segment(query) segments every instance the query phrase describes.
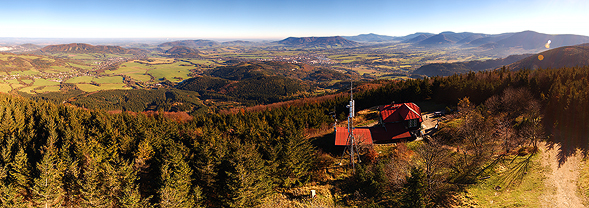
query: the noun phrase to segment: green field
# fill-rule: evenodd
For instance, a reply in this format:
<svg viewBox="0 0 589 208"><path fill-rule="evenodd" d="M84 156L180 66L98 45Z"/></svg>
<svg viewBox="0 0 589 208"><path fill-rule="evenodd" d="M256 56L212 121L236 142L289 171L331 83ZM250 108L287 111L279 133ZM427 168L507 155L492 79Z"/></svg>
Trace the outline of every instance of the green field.
<svg viewBox="0 0 589 208"><path fill-rule="evenodd" d="M20 80L26 84L30 84L33 83L33 80L26 79L22 79Z"/></svg>
<svg viewBox="0 0 589 208"><path fill-rule="evenodd" d="M12 90L12 88L9 84L1 83L0 86L0 92L6 93Z"/></svg>
<svg viewBox="0 0 589 208"><path fill-rule="evenodd" d="M14 79L12 80L5 80L6 83L15 84L20 84L20 82L18 80Z"/></svg>
<svg viewBox="0 0 589 208"><path fill-rule="evenodd" d="M32 70L20 71L12 71L11 70L10 75L21 75L25 76L40 75L40 72L39 71L35 69L30 69Z"/></svg>
<svg viewBox="0 0 589 208"><path fill-rule="evenodd" d="M96 86L91 84L76 84L79 89L86 92L93 92L101 90L121 89L131 89L130 87L126 87L125 84L101 84L100 86Z"/></svg>
<svg viewBox="0 0 589 208"><path fill-rule="evenodd" d="M114 76L110 77L104 76L105 77L94 78L93 81L100 84L116 84L123 83L123 77L119 76Z"/></svg>
<svg viewBox="0 0 589 208"><path fill-rule="evenodd" d="M88 83L92 82L93 78L94 77L88 76L79 76L81 77L76 77L68 79L68 80L64 82L67 83Z"/></svg>
<svg viewBox="0 0 589 208"><path fill-rule="evenodd" d="M51 92L55 92L60 91L60 86L46 86L39 90L36 90L37 93Z"/></svg>
<svg viewBox="0 0 589 208"><path fill-rule="evenodd" d="M177 62L172 64L153 65L149 66L153 68L146 72L151 75L157 80L161 80L165 78L173 82L179 82L190 77L187 75L190 74L190 69L192 69L195 67L191 66L179 66L185 64L182 62ZM181 78L182 79L177 79L177 78Z"/></svg>
<svg viewBox="0 0 589 208"><path fill-rule="evenodd" d="M65 66L53 66L50 68L54 69L49 71L62 72L70 72L72 69L64 67Z"/></svg>
<svg viewBox="0 0 589 208"><path fill-rule="evenodd" d="M151 80L151 76L147 75L146 73L147 71L155 68L154 66L150 66L136 62L132 61L134 62L127 62L121 65L118 69L110 71L105 71L106 74L121 75L125 75L131 77L131 79L138 81L146 82Z"/></svg>
<svg viewBox="0 0 589 208"><path fill-rule="evenodd" d="M70 66L78 68L85 70L91 70L92 68L92 66L80 65L81 64L68 63Z"/></svg>
<svg viewBox="0 0 589 208"><path fill-rule="evenodd" d="M45 86L58 85L61 83L57 82L44 79L35 79L33 85L34 86Z"/></svg>
<svg viewBox="0 0 589 208"><path fill-rule="evenodd" d="M466 207L477 204L475 207L541 207L541 202L540 198L543 195L545 188L544 182L545 178L544 173L548 170L540 164L540 154L532 156L531 155L523 156L509 156L515 158L508 158L500 159L493 167L490 172L490 178L481 181L477 184L468 188L462 196L467 203ZM469 201L476 204L468 204Z"/></svg>

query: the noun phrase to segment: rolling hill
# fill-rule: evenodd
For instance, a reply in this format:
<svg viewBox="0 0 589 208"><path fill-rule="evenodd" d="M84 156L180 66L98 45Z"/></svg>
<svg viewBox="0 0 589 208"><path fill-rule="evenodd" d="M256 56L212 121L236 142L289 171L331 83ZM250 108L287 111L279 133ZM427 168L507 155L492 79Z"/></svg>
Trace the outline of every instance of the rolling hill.
<svg viewBox="0 0 589 208"><path fill-rule="evenodd" d="M336 36L332 37L299 37L301 38L294 37L290 37L280 41L275 42L281 44L288 46L301 47L335 47L337 46L342 47L346 47L357 46L358 44L357 42L348 40L340 36Z"/></svg>
<svg viewBox="0 0 589 208"><path fill-rule="evenodd" d="M480 36L484 34L479 34L467 32L459 33L451 32L447 31L449 32L443 32L439 34L435 35L434 35L423 40L418 42L421 45L436 45L453 44L461 41L472 36Z"/></svg>
<svg viewBox="0 0 589 208"><path fill-rule="evenodd" d="M532 49L544 49L546 43L550 40L551 42L550 47L552 48L575 45L589 42L589 37L585 36L577 35L552 35L534 32L535 31L523 31L512 35L503 39L497 41L491 46L496 47L520 47L527 50ZM482 47L488 47L491 45L482 45Z"/></svg>
<svg viewBox="0 0 589 208"><path fill-rule="evenodd" d="M512 70L527 69L534 69L541 68L545 69L550 68L555 68L585 66L589 66L589 43L578 45L561 47L549 50L526 58L511 64L507 67Z"/></svg>
<svg viewBox="0 0 589 208"><path fill-rule="evenodd" d="M208 40L183 40L179 41L167 42L159 44L158 47L166 47L183 46L191 48L206 47L208 47L218 45L218 43L214 41Z"/></svg>
<svg viewBox="0 0 589 208"><path fill-rule="evenodd" d="M344 38L351 41L362 42L382 42L391 41L395 40L396 37L383 35L373 34L375 33L371 33L367 34L362 34L355 36L341 36Z"/></svg>
<svg viewBox="0 0 589 208"><path fill-rule="evenodd" d="M99 53L120 54L133 54L142 53L145 51L138 49L129 49L118 46L110 46L100 45L94 46L89 44L81 43L73 43L69 44L52 45L41 48L39 52L46 53L56 53L60 52L69 53Z"/></svg>
<svg viewBox="0 0 589 208"><path fill-rule="evenodd" d="M340 72L319 67L317 68L302 64L294 64L282 62L242 62L234 65L218 67L208 71L202 76L192 78L185 80L176 87L179 89L193 91L200 93L202 99L213 99L235 101L252 104L270 103L290 99L295 95L301 93L309 92L318 87L329 87L335 84L337 80L348 80L351 76Z"/></svg>
<svg viewBox="0 0 589 208"><path fill-rule="evenodd" d="M168 54L168 57L177 58L198 58L201 56L197 53L199 53L199 51L185 46L175 46L169 49L164 52L166 54Z"/></svg>
<svg viewBox="0 0 589 208"><path fill-rule="evenodd" d="M470 71L477 71L490 70L494 69L511 64L517 61L532 56L529 54L522 55L512 55L505 58L482 61L457 62L455 63L434 63L425 65L419 68L412 73L414 74L421 75L425 75L430 77L437 76L447 76L455 74L466 73Z"/></svg>
<svg viewBox="0 0 589 208"><path fill-rule="evenodd" d="M412 38L404 40L405 43L412 43L421 46L452 46L457 45L469 47L479 47L485 50L495 50L495 53L508 50L514 50L525 53L536 53L547 48L544 47L548 41L551 40L550 48L575 45L585 43L589 43L589 37L580 35L553 35L540 33L532 31L521 31L523 32L511 33L505 33L493 35L488 34L465 32L460 33L450 32L443 32L438 34L416 33Z"/></svg>
<svg viewBox="0 0 589 208"><path fill-rule="evenodd" d="M430 37L434 36L434 34L424 33L423 33L409 39L407 39L402 42L407 43L418 43L429 38Z"/></svg>

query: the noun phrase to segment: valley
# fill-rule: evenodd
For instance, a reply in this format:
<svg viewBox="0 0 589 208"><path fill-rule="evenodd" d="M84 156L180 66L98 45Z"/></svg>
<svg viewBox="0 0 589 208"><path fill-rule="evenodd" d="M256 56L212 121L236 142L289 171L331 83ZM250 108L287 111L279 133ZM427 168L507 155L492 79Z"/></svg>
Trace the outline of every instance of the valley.
<svg viewBox="0 0 589 208"><path fill-rule="evenodd" d="M0 165L7 174L0 174L0 197L2 204L35 205L54 203L59 205L123 207L129 204L163 206L170 201L189 207L491 207L583 206L589 198L584 191L575 191L589 186L589 174L580 155L589 149L587 95L589 67L586 37L549 35L526 31L497 35L443 32L439 34L417 33L402 37L372 35L294 38L271 42L182 40L122 47L76 43L44 46L5 46L0 54L0 143L3 147ZM424 121L409 138L359 145L357 167L349 164L333 130L346 126L351 83L357 116L352 119L358 127L376 138L397 130L386 128L380 107L394 103L412 103L420 109L409 109ZM522 35L536 42L545 42L545 38L554 38L554 48L522 41ZM43 198L45 192L58 192L49 197ZM427 134L414 139L419 131ZM547 193L555 199L542 199Z"/></svg>

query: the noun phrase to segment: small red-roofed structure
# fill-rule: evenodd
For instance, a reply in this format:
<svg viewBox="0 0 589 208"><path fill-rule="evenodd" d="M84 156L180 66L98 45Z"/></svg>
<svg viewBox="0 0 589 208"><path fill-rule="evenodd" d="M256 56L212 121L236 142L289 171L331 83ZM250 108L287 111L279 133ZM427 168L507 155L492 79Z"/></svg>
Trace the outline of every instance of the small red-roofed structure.
<svg viewBox="0 0 589 208"><path fill-rule="evenodd" d="M354 137L358 144L377 144L388 143L412 139L419 135L420 128L423 121L420 108L415 103L401 103L382 106L379 107L380 115L379 124L371 127L360 127L354 128ZM336 136L335 145L348 145L348 128L344 127L338 127L336 130Z"/></svg>

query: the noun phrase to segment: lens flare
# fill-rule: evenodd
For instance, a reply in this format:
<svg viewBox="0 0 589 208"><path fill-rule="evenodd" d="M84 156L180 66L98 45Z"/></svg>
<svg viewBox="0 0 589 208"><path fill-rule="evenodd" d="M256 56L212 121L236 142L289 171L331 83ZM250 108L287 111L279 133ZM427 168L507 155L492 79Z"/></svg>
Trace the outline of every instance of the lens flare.
<svg viewBox="0 0 589 208"><path fill-rule="evenodd" d="M541 62L544 58L544 56L542 55L538 55L538 58Z"/></svg>
<svg viewBox="0 0 589 208"><path fill-rule="evenodd" d="M549 41L545 44L545 48L548 48L546 49L550 48L551 40L547 40Z"/></svg>

